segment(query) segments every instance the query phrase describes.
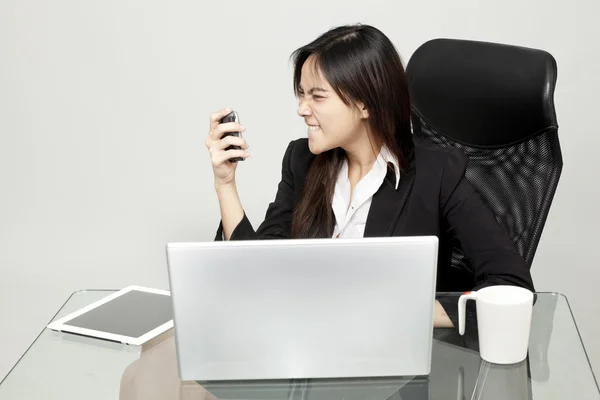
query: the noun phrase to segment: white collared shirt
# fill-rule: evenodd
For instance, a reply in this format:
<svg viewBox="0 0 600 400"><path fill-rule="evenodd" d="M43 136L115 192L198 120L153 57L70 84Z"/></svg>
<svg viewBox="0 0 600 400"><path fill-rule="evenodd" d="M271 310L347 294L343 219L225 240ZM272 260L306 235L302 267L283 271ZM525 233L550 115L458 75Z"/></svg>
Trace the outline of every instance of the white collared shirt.
<svg viewBox="0 0 600 400"><path fill-rule="evenodd" d="M345 161L338 176L332 202L332 206L336 221L333 233L333 238L359 238L364 236L365 227L373 196L377 192L384 181L388 170L388 163L392 163L394 168L396 177L395 188L398 188L400 177L399 165L395 156L384 146L381 150L372 168L356 185L351 200L350 195L351 188L348 173L348 165Z"/></svg>

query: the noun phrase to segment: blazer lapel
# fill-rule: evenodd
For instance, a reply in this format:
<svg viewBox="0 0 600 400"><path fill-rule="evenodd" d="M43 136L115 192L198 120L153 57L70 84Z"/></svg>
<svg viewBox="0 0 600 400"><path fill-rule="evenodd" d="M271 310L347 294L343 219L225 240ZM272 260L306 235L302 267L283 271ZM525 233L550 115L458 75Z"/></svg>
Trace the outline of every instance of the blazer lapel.
<svg viewBox="0 0 600 400"><path fill-rule="evenodd" d="M366 223L364 237L376 237L391 236L413 185L415 177L415 169L413 168L401 173L399 184L397 190L395 187L395 172L389 171L382 185L373 197Z"/></svg>

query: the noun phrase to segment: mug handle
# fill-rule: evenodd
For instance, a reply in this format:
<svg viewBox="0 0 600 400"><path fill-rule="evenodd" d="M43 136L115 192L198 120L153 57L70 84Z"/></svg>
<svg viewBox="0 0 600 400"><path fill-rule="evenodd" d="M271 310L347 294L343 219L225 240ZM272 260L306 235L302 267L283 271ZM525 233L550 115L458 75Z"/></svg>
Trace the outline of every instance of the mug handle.
<svg viewBox="0 0 600 400"><path fill-rule="evenodd" d="M470 291L464 293L459 297L458 304L458 312L459 334L464 336L465 328L465 318L466 300L477 300L477 291Z"/></svg>

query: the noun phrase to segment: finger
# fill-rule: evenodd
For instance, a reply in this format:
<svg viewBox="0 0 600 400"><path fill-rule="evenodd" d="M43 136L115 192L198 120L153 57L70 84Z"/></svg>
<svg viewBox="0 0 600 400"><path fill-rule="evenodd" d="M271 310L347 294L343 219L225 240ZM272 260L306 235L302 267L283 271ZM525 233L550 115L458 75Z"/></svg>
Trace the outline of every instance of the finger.
<svg viewBox="0 0 600 400"><path fill-rule="evenodd" d="M215 140L221 139L224 133L229 132L244 132L246 127L236 122L230 122L226 123L218 124L216 128L210 132L210 137Z"/></svg>
<svg viewBox="0 0 600 400"><path fill-rule="evenodd" d="M229 150L225 151L219 152L214 155L212 159L214 166L219 166L226 162L230 159L240 157L245 159L250 157L250 153L244 150Z"/></svg>
<svg viewBox="0 0 600 400"><path fill-rule="evenodd" d="M211 132L220 124L220 120L228 114L232 112L232 108L224 108L210 115L210 127L209 131Z"/></svg>
<svg viewBox="0 0 600 400"><path fill-rule="evenodd" d="M221 150L225 149L230 146L239 146L243 148L244 150L248 148L248 145L244 138L235 136L228 136L224 138L215 143L215 146L216 150Z"/></svg>

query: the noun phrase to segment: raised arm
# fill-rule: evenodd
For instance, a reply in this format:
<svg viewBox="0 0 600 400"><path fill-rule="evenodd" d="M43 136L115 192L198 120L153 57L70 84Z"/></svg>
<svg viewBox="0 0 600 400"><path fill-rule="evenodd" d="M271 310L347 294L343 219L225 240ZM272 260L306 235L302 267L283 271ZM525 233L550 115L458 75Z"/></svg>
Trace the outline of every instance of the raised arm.
<svg viewBox="0 0 600 400"><path fill-rule="evenodd" d="M241 137L233 136L221 137L227 132L241 132L245 130L243 126L236 122L220 123L221 119L231 112L231 109L223 109L210 116L210 127L209 134L205 143L210 153L214 176L214 183L219 203L223 230L222 234L225 239L229 239L234 229L240 222L244 215L243 209L237 190L235 179L235 173L237 166L236 162L228 161L233 158L240 157L245 158L249 157L248 146L245 140ZM228 149L230 146L239 146L241 149Z"/></svg>
<svg viewBox="0 0 600 400"><path fill-rule="evenodd" d="M295 184L291 166L292 160L294 156L295 141L292 141L288 146L283 158L281 170L281 179L278 185L278 189L274 201L270 203L263 222L255 232L243 209L239 221L233 228L230 235L226 237L230 240L275 239L286 239L291 237L291 227L292 215L296 200L295 197ZM215 240L222 240L224 232L226 228L226 221L222 220L216 234ZM232 198L237 197L237 192L227 194Z"/></svg>

